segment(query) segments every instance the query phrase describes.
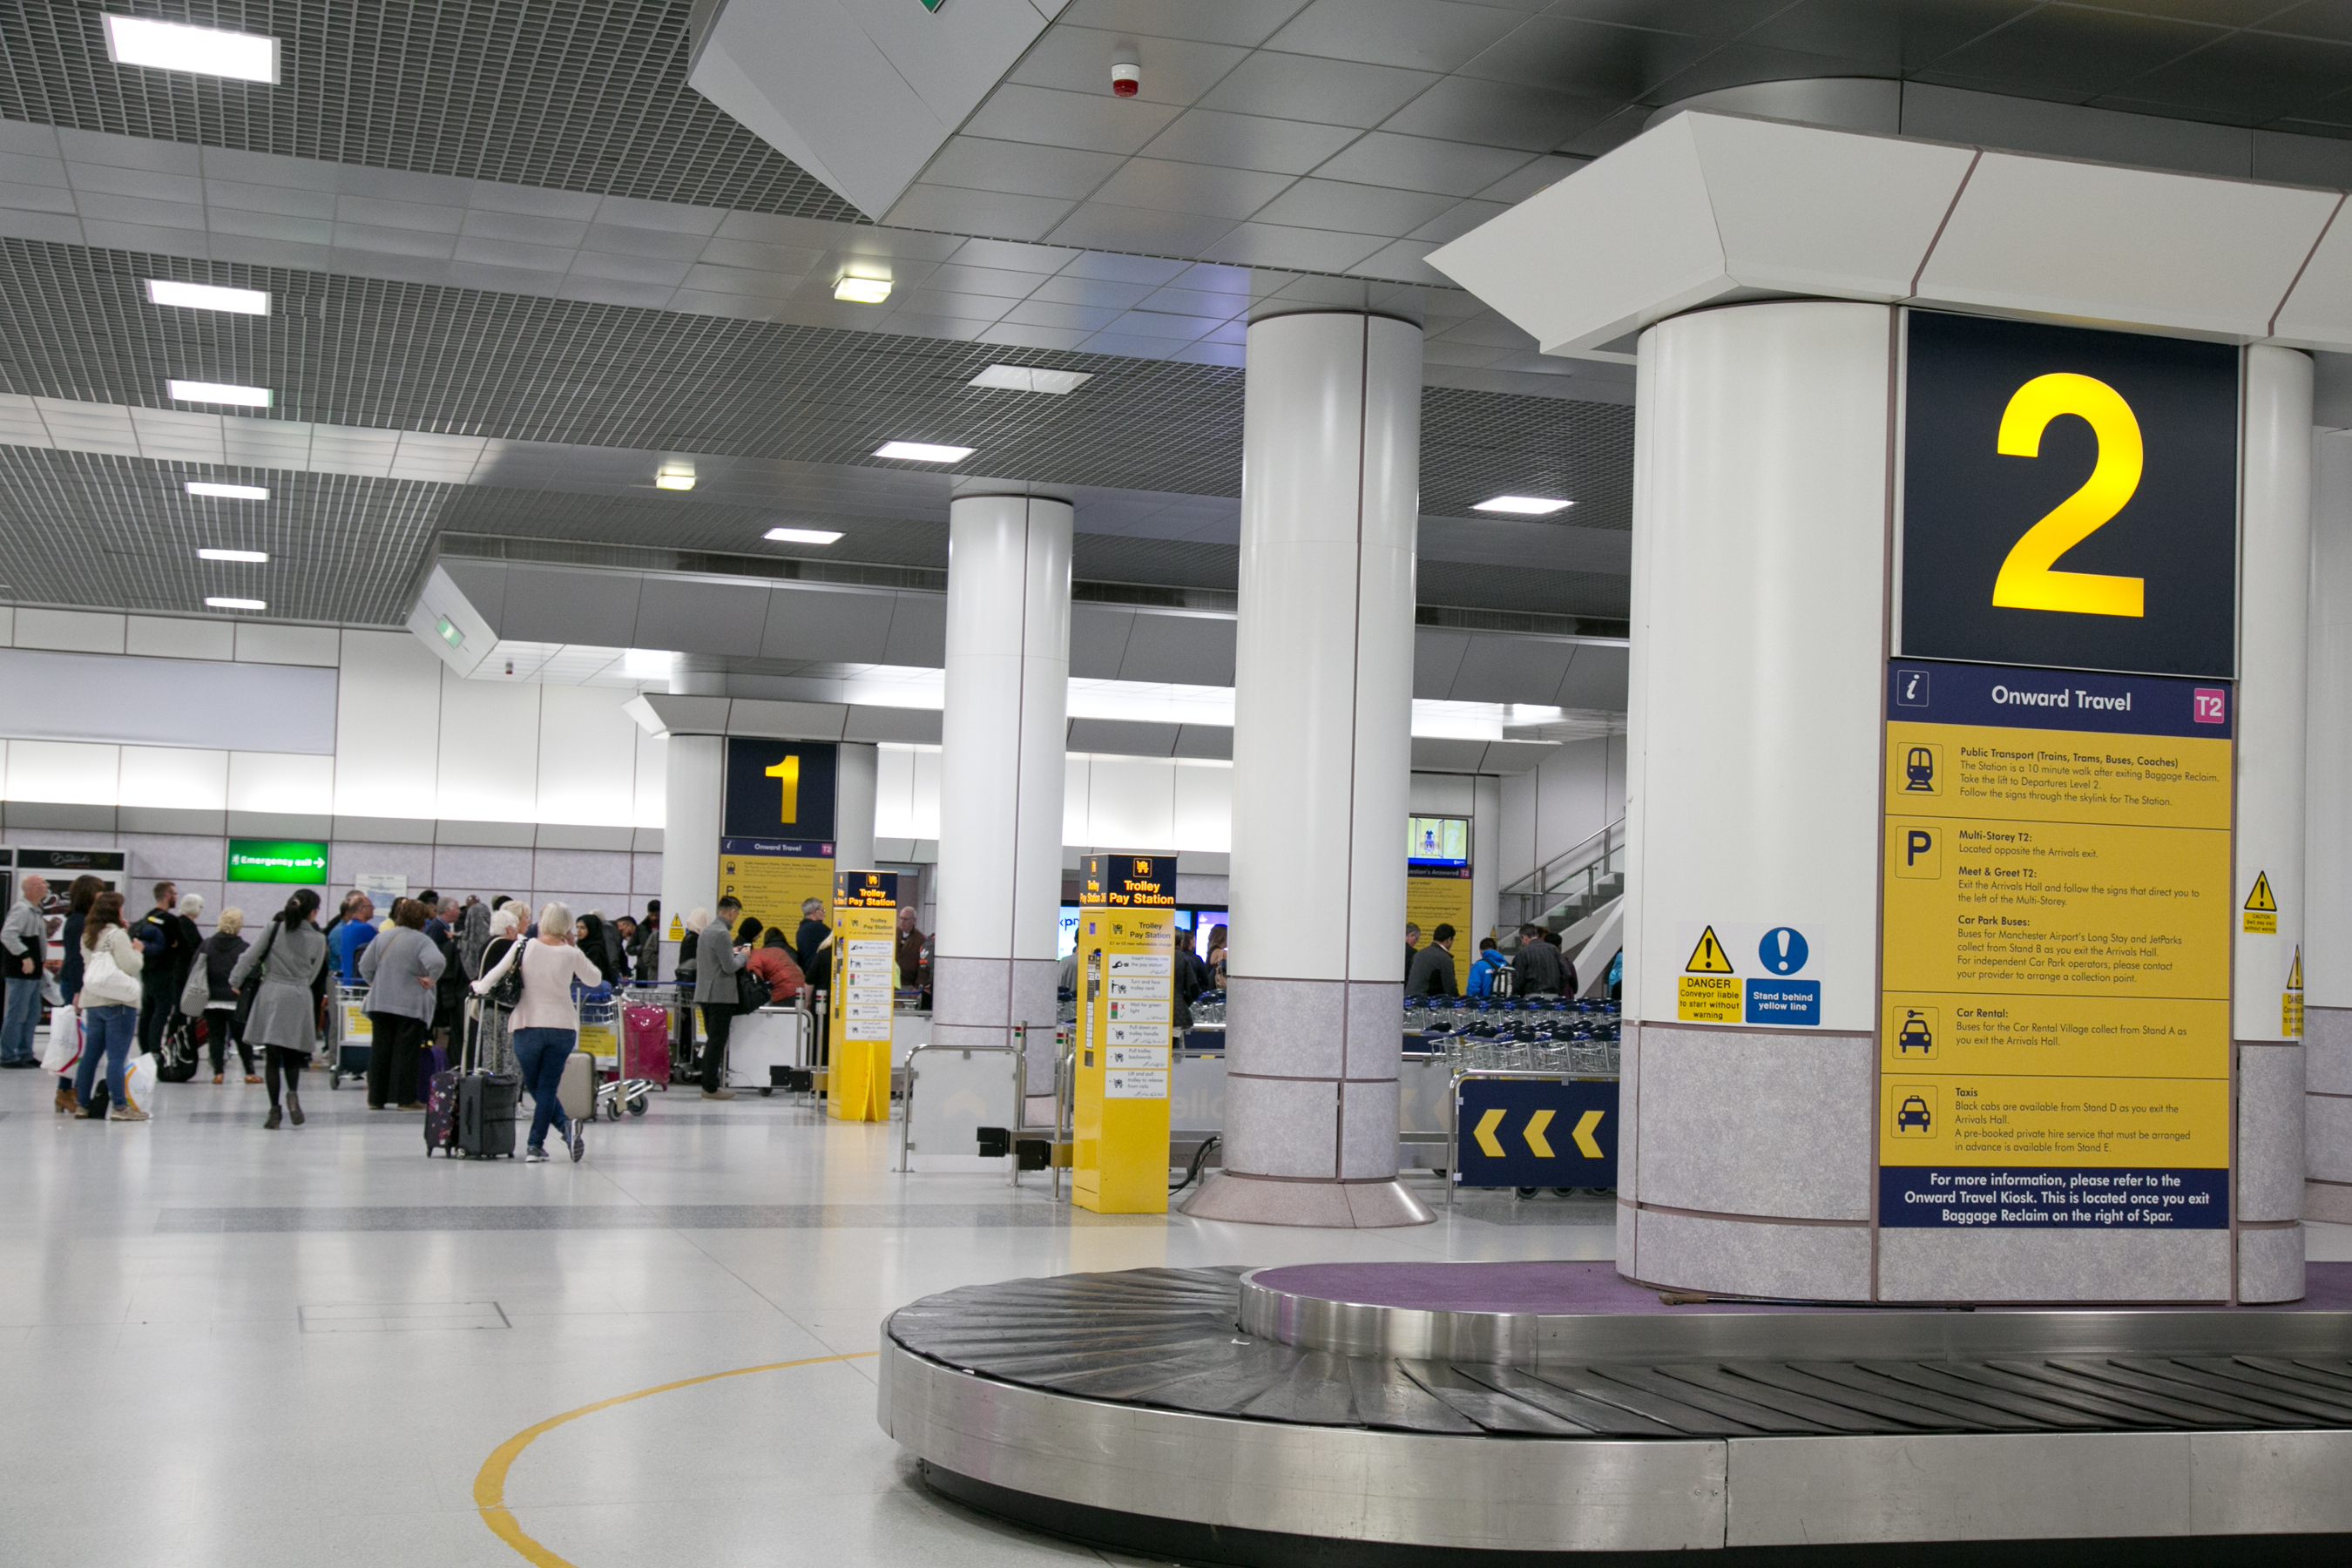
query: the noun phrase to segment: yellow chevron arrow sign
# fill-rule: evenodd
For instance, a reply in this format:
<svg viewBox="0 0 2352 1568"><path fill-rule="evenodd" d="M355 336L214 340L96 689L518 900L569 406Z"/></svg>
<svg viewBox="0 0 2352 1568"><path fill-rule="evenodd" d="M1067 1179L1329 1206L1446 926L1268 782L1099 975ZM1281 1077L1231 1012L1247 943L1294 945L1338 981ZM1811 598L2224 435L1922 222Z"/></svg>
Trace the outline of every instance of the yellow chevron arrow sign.
<svg viewBox="0 0 2352 1568"><path fill-rule="evenodd" d="M1606 1114L1602 1110L1593 1109L1583 1112L1571 1132L1571 1137L1582 1157L1598 1160L1603 1157L1603 1152L1593 1135ZM1548 1118L1550 1112L1542 1113Z"/></svg>
<svg viewBox="0 0 2352 1568"><path fill-rule="evenodd" d="M1530 1150L1538 1158L1553 1158L1555 1152L1544 1136L1545 1130L1556 1113L1553 1110L1546 1109L1532 1112L1524 1136Z"/></svg>
<svg viewBox="0 0 2352 1568"><path fill-rule="evenodd" d="M1494 1133L1507 1114L1505 1109L1494 1108L1485 1112L1473 1131L1474 1138L1486 1157L1499 1159L1505 1156L1505 1151Z"/></svg>

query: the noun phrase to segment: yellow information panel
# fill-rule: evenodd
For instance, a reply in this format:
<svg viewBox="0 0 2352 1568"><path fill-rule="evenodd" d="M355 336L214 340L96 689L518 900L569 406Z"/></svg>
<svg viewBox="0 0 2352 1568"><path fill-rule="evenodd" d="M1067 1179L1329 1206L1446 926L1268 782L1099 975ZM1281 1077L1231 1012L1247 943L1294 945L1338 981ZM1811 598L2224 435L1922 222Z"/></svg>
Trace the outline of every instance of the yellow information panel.
<svg viewBox="0 0 2352 1568"><path fill-rule="evenodd" d="M827 1098L829 1113L838 1119L885 1121L889 1118L894 998L893 969L898 879L894 872L839 871L835 876L829 1025L830 1057Z"/></svg>
<svg viewBox="0 0 2352 1568"><path fill-rule="evenodd" d="M1439 925L1452 925L1455 931L1452 952L1456 994L1461 991L1475 952L1475 942L1471 933L1472 883L1468 868L1408 866L1406 920L1421 929L1424 944L1433 943Z"/></svg>
<svg viewBox="0 0 2352 1568"><path fill-rule="evenodd" d="M803 903L813 897L828 906L828 924L835 889L835 867L830 845L802 841L723 838L719 864L719 894L737 898L746 915L759 920L763 926L781 926L789 935L798 929Z"/></svg>
<svg viewBox="0 0 2352 1568"><path fill-rule="evenodd" d="M1174 989L1176 858L1171 856L1087 856L1083 862L1076 953L1080 985L1073 1163L1074 1202L1099 1213L1163 1213L1167 1210Z"/></svg>
<svg viewBox="0 0 2352 1568"><path fill-rule="evenodd" d="M1902 660L1892 665L1886 724L1880 1156L1882 1226L2225 1228L2229 1222L2232 696L2224 683Z"/></svg>

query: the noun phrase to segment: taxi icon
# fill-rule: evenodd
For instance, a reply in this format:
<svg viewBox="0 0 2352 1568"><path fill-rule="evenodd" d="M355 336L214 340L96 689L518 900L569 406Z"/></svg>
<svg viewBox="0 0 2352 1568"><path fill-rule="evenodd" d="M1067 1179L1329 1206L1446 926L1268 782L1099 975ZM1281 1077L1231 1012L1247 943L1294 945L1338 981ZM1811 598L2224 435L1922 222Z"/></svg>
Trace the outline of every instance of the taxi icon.
<svg viewBox="0 0 2352 1568"><path fill-rule="evenodd" d="M1898 1110L1895 1123L1897 1131L1914 1129L1923 1133L1929 1131L1931 1120L1927 1105L1922 1097L1915 1095L1906 1098Z"/></svg>

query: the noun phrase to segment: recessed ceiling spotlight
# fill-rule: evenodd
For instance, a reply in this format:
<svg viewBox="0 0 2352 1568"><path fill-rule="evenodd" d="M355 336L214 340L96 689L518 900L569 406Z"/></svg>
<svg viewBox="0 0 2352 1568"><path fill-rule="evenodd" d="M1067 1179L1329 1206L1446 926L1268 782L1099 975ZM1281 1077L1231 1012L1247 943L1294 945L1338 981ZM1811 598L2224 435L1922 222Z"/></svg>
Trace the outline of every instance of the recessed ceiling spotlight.
<svg viewBox="0 0 2352 1568"><path fill-rule="evenodd" d="M1471 510L1481 512L1531 516L1549 516L1570 507L1575 503L1569 500L1507 495L1500 495L1475 504Z"/></svg>
<svg viewBox="0 0 2352 1568"><path fill-rule="evenodd" d="M167 395L175 401L256 407L269 407L273 400L269 389L232 384L177 380L170 380L167 384Z"/></svg>
<svg viewBox="0 0 2352 1568"><path fill-rule="evenodd" d="M120 15L108 15L105 19L110 56L117 63L270 83L279 80L278 38Z"/></svg>
<svg viewBox="0 0 2352 1568"><path fill-rule="evenodd" d="M184 490L190 496L267 501L271 494L267 488L205 481L188 481Z"/></svg>
<svg viewBox="0 0 2352 1568"><path fill-rule="evenodd" d="M834 296L837 301L865 304L878 304L887 301L892 289L892 279L851 276L845 276L836 281Z"/></svg>
<svg viewBox="0 0 2352 1568"><path fill-rule="evenodd" d="M672 462L662 465L655 478L655 487L667 490L680 491L692 490L698 479L691 463Z"/></svg>
<svg viewBox="0 0 2352 1568"><path fill-rule="evenodd" d="M877 449L873 455L878 458L935 463L957 463L971 456L974 447L938 445L904 441L890 441Z"/></svg>
<svg viewBox="0 0 2352 1568"><path fill-rule="evenodd" d="M150 302L160 305L267 316L270 313L270 297L266 291L151 279L144 280Z"/></svg>
<svg viewBox="0 0 2352 1568"><path fill-rule="evenodd" d="M269 561L269 555L265 552L220 548L202 548L196 552L201 560L260 563Z"/></svg>
<svg viewBox="0 0 2352 1568"><path fill-rule="evenodd" d="M772 542L814 545L826 545L836 542L845 535L839 531L783 527L776 527L767 531L763 538Z"/></svg>
<svg viewBox="0 0 2352 1568"><path fill-rule="evenodd" d="M221 609L263 612L268 607L266 602L253 599L220 596L207 596L204 602L207 607Z"/></svg>
<svg viewBox="0 0 2352 1568"><path fill-rule="evenodd" d="M1092 377L1093 374L992 363L968 383L971 386L1057 395L1066 395Z"/></svg>

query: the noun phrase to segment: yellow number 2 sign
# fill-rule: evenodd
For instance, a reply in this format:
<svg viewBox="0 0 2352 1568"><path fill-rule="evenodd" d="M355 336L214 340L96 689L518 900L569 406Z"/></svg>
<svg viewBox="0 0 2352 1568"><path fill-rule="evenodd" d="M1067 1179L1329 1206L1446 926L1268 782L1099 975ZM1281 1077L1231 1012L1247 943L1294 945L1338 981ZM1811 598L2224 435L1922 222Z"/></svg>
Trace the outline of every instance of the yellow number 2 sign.
<svg viewBox="0 0 2352 1568"><path fill-rule="evenodd" d="M2056 571L2054 563L2119 513L2138 488L2145 461L2140 425L2125 399L2104 381L2076 374L2047 374L2027 382L2011 398L1999 426L1998 451L2006 456L2038 458L2044 430L2055 417L2073 414L2089 423L2097 443L2097 463L2083 485L2020 537L2002 562L1991 595L1994 606L2078 614L2138 617L2144 615L2143 578Z"/></svg>

